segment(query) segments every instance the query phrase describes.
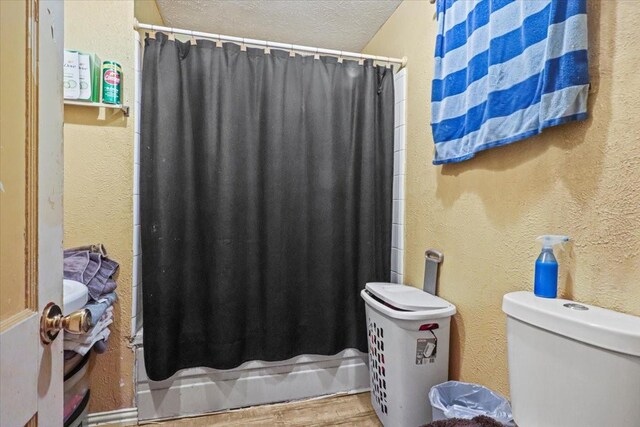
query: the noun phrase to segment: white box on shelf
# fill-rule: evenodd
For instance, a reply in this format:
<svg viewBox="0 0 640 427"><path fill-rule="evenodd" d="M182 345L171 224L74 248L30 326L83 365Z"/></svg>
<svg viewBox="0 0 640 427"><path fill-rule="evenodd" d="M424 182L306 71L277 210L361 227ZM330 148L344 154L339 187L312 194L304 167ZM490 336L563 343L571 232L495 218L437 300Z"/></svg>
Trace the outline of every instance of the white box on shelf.
<svg viewBox="0 0 640 427"><path fill-rule="evenodd" d="M87 101L91 101L92 97L92 87L91 64L91 56L88 54L78 53L78 58L79 92L78 99Z"/></svg>
<svg viewBox="0 0 640 427"><path fill-rule="evenodd" d="M78 99L80 95L79 72L79 57L78 52L64 50L64 67L63 76L64 98L67 99Z"/></svg>

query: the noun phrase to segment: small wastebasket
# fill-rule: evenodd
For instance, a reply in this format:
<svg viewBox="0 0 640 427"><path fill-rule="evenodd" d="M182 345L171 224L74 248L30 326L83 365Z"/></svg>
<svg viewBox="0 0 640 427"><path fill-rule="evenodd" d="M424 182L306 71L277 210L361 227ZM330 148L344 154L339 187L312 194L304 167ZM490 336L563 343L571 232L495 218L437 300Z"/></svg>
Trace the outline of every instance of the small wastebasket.
<svg viewBox="0 0 640 427"><path fill-rule="evenodd" d="M388 427L414 427L431 422L431 407L427 401L430 388L448 379L450 319L456 312L455 306L442 299L410 286L387 283L368 283L361 294L366 304L366 319L367 323L370 384L372 404L381 422Z"/></svg>
<svg viewBox="0 0 640 427"><path fill-rule="evenodd" d="M476 416L485 415L507 426L514 426L510 403L506 398L481 385L455 381L450 381L433 386L429 394L429 399L432 407L433 421L455 418L471 419Z"/></svg>

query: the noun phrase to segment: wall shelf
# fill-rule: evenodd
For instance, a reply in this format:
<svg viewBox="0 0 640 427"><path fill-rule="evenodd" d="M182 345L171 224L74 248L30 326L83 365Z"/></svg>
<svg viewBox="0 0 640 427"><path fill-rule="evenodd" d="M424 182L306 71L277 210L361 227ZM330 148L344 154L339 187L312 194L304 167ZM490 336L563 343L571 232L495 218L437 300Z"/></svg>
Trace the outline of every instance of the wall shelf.
<svg viewBox="0 0 640 427"><path fill-rule="evenodd" d="M121 110L126 118L129 116L129 106L121 104L111 104L101 103L82 101L78 101L65 99L64 102L65 105L69 105L89 107L98 108L104 108Z"/></svg>

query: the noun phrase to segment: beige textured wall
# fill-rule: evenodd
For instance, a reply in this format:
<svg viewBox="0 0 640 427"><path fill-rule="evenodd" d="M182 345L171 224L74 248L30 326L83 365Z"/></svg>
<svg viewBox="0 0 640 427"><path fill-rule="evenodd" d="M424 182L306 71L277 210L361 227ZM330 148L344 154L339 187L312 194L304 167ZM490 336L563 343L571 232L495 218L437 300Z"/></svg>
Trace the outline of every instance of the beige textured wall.
<svg viewBox="0 0 640 427"><path fill-rule="evenodd" d="M159 11L157 4L155 0L134 0L134 13L137 20L141 23L159 25L164 25L163 19Z"/></svg>
<svg viewBox="0 0 640 427"><path fill-rule="evenodd" d="M546 233L569 234L575 242L558 257L561 263L560 288L565 297L640 316L640 72L640 32L640 9L634 1L589 1L590 63L592 86L589 105L590 120L545 130L542 135L481 153L474 159L456 165L436 166L431 165L433 144L430 128L430 92L435 34L435 6L426 1L405 0L365 48L365 53L409 58L406 198L405 277L408 284L422 284L424 249L430 247L441 249L445 255L440 277L440 295L455 304L459 311L454 320L450 374L452 378L481 383L507 394L508 385L504 314L501 310L501 299L506 292L532 289L533 266L539 250L533 238Z"/></svg>
<svg viewBox="0 0 640 427"><path fill-rule="evenodd" d="M128 346L131 327L132 299L132 202L134 110L128 118L118 111L71 106L66 106L64 133L64 207L65 247L100 242L105 245L111 257L121 264L117 279L119 300L115 307L115 318L107 352L96 357L92 366L90 412L106 411L133 406L133 352ZM123 102L133 106L134 94L134 5L133 1L89 1L65 1L65 48L98 53L103 60L116 60L123 68Z"/></svg>

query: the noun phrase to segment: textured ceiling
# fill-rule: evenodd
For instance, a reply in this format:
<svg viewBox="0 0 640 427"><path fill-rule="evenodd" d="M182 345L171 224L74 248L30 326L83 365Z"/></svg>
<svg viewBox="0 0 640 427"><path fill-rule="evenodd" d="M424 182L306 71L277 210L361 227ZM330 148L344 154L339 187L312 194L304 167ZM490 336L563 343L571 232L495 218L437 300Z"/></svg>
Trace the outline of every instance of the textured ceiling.
<svg viewBox="0 0 640 427"><path fill-rule="evenodd" d="M360 52L377 31L400 4L402 0L328 0L322 1L306 0L156 0L166 26L250 38L349 51Z"/></svg>

